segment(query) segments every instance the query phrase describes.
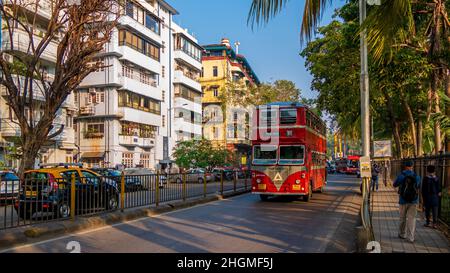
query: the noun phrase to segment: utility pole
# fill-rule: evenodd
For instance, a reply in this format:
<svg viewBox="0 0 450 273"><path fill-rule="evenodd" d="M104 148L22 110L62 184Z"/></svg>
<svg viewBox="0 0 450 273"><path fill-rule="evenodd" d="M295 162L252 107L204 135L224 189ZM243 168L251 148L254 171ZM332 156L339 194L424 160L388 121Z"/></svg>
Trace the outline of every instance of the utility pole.
<svg viewBox="0 0 450 273"><path fill-rule="evenodd" d="M368 64L368 60L367 53L368 49L367 44L367 35L365 29L360 35L361 69L360 89L361 95L361 119L362 123L361 126L362 146L363 156L370 156L370 117L369 94L369 85ZM366 18L366 0L359 0L360 20L360 25L362 25Z"/></svg>

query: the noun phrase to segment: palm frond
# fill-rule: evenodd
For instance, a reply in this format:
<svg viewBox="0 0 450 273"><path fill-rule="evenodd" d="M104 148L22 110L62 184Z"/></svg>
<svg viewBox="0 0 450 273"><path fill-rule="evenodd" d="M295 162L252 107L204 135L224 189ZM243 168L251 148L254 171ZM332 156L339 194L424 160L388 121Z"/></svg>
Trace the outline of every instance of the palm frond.
<svg viewBox="0 0 450 273"><path fill-rule="evenodd" d="M286 4L289 0L253 0L248 16L247 23L252 25L252 29L256 25L266 24L284 8ZM303 43L306 38L307 41L312 40L311 39L317 26L318 25L327 4L333 0L305 0L305 4L301 28L301 42Z"/></svg>
<svg viewBox="0 0 450 273"><path fill-rule="evenodd" d="M267 23L281 11L289 0L253 0L248 16L247 23L252 25L252 29L256 23L258 25Z"/></svg>
<svg viewBox="0 0 450 273"><path fill-rule="evenodd" d="M381 5L372 7L365 21L361 27L362 32L365 28L367 31L367 39L370 50L375 59L380 60L391 50L396 41L403 41L407 39L408 35L414 32L414 20L412 10L412 1L408 0L383 0Z"/></svg>
<svg viewBox="0 0 450 273"><path fill-rule="evenodd" d="M326 5L332 1L330 0L305 0L305 5L303 15L301 30L301 42L303 43L306 38L307 41L311 40L316 28L317 27L325 9Z"/></svg>

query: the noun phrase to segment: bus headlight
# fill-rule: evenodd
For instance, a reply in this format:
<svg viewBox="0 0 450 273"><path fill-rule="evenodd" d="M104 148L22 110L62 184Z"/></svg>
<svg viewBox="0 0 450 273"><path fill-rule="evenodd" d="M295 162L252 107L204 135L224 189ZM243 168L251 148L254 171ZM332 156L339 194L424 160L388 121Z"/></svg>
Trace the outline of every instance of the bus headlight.
<svg viewBox="0 0 450 273"><path fill-rule="evenodd" d="M260 184L262 182L261 179L257 179L256 182L258 184Z"/></svg>
<svg viewBox="0 0 450 273"><path fill-rule="evenodd" d="M305 179L306 177L306 173L302 173L301 176L302 179Z"/></svg>
<svg viewBox="0 0 450 273"><path fill-rule="evenodd" d="M302 182L300 180L296 180L295 182L296 184L300 184Z"/></svg>

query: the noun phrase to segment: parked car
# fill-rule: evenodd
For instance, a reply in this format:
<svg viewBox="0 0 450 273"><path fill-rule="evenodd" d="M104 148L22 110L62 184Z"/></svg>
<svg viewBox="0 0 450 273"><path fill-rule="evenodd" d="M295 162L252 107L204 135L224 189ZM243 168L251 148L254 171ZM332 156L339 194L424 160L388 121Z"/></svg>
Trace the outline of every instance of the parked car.
<svg viewBox="0 0 450 273"><path fill-rule="evenodd" d="M130 180L132 178L137 183L141 185L144 190L146 186L150 186L150 181L152 181L157 178L155 172L149 169L141 168L128 168L123 171L126 176L130 176ZM167 177L164 175L160 175L159 178L159 188L163 188L166 183L167 185Z"/></svg>
<svg viewBox="0 0 450 273"><path fill-rule="evenodd" d="M191 169L186 172L186 182L189 183L196 183L196 182L200 183L204 183L206 177L206 182L213 182L214 180L214 175L210 173L207 173L205 169L197 168L199 169ZM179 183L183 183L182 176L176 178L176 182Z"/></svg>
<svg viewBox="0 0 450 273"><path fill-rule="evenodd" d="M120 188L122 175L122 172L118 170L110 168L93 168L89 169L105 177L109 178L113 180L118 184L120 190ZM125 192L128 192L145 190L145 188L141 181L138 177L132 176L127 176L125 173Z"/></svg>
<svg viewBox="0 0 450 273"><path fill-rule="evenodd" d="M336 164L332 162L327 162L327 172L330 174L336 174L337 171Z"/></svg>
<svg viewBox="0 0 450 273"><path fill-rule="evenodd" d="M230 168L214 168L212 171L213 174L216 181L220 181L221 179L221 173L223 173L223 179L229 181L233 180L234 178L234 170Z"/></svg>
<svg viewBox="0 0 450 273"><path fill-rule="evenodd" d="M20 181L19 177L14 174L13 172L7 171L1 171L0 174L1 178L0 185L0 200L2 203L7 201L14 200L18 197L20 189Z"/></svg>
<svg viewBox="0 0 450 273"><path fill-rule="evenodd" d="M14 206L20 218L25 219L32 218L35 213L52 213L55 218L68 218L71 214L71 185L72 177L75 177L75 196L76 214L80 214L94 210L92 209L115 210L118 208L119 196L119 192L117 184L114 180L100 176L100 175L77 164L43 164L40 169L32 170L25 172L21 190L17 201Z"/></svg>

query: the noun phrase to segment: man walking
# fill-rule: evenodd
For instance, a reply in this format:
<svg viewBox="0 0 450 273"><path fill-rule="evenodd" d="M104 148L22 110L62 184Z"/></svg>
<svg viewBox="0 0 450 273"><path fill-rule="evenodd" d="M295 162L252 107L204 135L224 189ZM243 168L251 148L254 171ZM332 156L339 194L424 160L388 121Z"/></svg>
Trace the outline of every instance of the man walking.
<svg viewBox="0 0 450 273"><path fill-rule="evenodd" d="M422 191L423 203L425 208L426 216L426 222L425 226L430 227L437 228L438 220L437 222L439 200L441 195L441 185L438 178L435 173L435 166L429 165L427 168L427 175L423 178L422 185ZM431 216L432 214L433 226L431 226Z"/></svg>
<svg viewBox="0 0 450 273"><path fill-rule="evenodd" d="M372 188L372 192L376 190L377 192L379 188L379 179L380 169L378 165L378 164L375 163L372 168L372 182L371 184Z"/></svg>
<svg viewBox="0 0 450 273"><path fill-rule="evenodd" d="M414 163L411 161L406 161L404 164L404 169L400 175L396 179L393 186L399 189L400 221L399 233L398 236L403 239L407 239L409 242L413 243L415 238L415 232L417 211L417 207L419 203L420 178L413 170Z"/></svg>

